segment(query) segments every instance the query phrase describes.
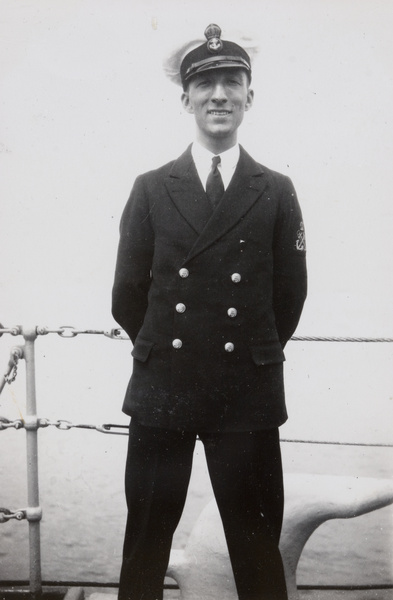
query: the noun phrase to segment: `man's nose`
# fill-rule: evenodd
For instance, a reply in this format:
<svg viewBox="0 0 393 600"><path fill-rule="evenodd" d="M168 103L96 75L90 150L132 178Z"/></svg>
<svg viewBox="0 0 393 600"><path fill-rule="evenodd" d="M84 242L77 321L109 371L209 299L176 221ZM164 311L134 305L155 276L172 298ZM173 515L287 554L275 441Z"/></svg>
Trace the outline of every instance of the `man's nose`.
<svg viewBox="0 0 393 600"><path fill-rule="evenodd" d="M220 83L216 83L212 91L212 100L215 102L226 102L227 100L227 94L226 89L224 85Z"/></svg>

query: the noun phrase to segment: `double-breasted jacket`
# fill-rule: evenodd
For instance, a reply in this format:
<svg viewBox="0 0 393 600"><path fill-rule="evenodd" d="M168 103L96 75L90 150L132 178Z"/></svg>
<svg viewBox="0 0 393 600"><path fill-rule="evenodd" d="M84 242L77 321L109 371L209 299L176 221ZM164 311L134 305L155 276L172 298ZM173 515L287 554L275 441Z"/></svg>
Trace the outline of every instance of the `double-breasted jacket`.
<svg viewBox="0 0 393 600"><path fill-rule="evenodd" d="M304 228L296 193L290 179L257 163L241 148L239 161L232 179L218 207L212 210L196 170L189 147L180 158L137 178L121 219L119 245L113 293L113 316L133 340L133 369L123 405L124 413L136 416L142 424L172 429L203 431L245 431L277 427L287 419L283 379L283 349L298 324L306 294L306 274Z"/></svg>

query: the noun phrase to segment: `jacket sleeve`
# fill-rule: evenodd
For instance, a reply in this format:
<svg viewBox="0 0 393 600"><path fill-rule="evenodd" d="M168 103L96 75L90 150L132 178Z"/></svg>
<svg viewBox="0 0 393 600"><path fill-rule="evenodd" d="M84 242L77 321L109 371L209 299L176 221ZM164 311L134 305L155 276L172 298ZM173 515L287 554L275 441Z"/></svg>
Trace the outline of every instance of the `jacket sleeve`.
<svg viewBox="0 0 393 600"><path fill-rule="evenodd" d="M306 250L304 226L301 211L294 187L289 177L284 177L281 191L277 218L274 235L273 305L278 335L283 348L293 334L299 322L307 292Z"/></svg>
<svg viewBox="0 0 393 600"><path fill-rule="evenodd" d="M151 274L154 245L153 231L149 215L149 206L148 195L144 187L142 176L139 176L136 180L122 215L120 225L120 235L112 296L112 314L121 327L127 332L133 343L143 323L148 301L148 296L151 280Z"/></svg>

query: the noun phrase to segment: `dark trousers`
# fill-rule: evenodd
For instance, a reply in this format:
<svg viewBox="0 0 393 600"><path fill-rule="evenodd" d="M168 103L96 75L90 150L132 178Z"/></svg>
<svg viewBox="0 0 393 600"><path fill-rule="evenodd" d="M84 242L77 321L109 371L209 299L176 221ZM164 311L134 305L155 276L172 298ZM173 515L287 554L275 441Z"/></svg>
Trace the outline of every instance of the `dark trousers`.
<svg viewBox="0 0 393 600"><path fill-rule="evenodd" d="M287 600L287 595L283 567L278 547L283 515L283 489L282 468L278 429L264 431L224 433L197 432L204 445L209 474L223 524L239 600ZM133 419L131 423L125 481L128 512L120 581L119 600L162 600L164 579L169 559L173 535L183 511L191 472L196 433L172 431L142 426Z"/></svg>

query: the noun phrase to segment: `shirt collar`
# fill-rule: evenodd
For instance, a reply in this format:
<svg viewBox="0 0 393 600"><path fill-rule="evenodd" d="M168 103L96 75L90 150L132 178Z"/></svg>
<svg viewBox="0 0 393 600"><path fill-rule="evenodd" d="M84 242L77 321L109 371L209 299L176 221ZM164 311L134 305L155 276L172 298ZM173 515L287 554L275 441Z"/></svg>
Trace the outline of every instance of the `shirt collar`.
<svg viewBox="0 0 393 600"><path fill-rule="evenodd" d="M199 176L204 186L211 167L212 157L217 155L202 146L199 142L195 141L192 146L192 156ZM219 154L221 161L220 169L225 189L227 188L237 165L240 153L239 143L229 149Z"/></svg>

